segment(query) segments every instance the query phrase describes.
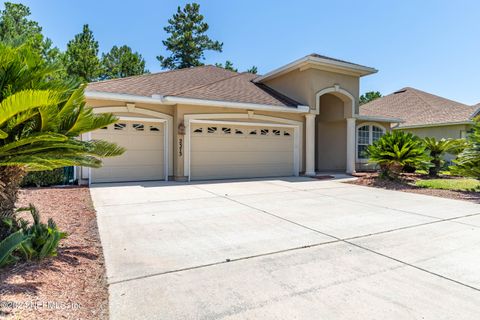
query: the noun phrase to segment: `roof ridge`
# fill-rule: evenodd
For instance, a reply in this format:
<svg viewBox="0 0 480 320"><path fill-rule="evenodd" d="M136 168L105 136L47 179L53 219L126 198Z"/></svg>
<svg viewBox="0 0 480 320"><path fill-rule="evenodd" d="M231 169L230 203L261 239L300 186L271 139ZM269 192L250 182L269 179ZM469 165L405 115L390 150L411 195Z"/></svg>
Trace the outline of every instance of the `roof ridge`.
<svg viewBox="0 0 480 320"><path fill-rule="evenodd" d="M427 105L431 107L432 105L426 101L425 100L424 98L420 96L418 92L417 91L419 90L412 88L410 88L410 89L415 96Z"/></svg>
<svg viewBox="0 0 480 320"><path fill-rule="evenodd" d="M237 73L235 74L222 79L217 80L201 85L194 87L189 88L182 91L172 93L170 96L174 96L182 94L194 90L204 87L220 82L234 78L243 74L244 73Z"/></svg>
<svg viewBox="0 0 480 320"><path fill-rule="evenodd" d="M415 95L421 99L426 103L431 106L435 106L425 101L425 100L419 93L424 94L438 98L444 101L449 101L454 103L458 105L465 106L469 106L465 104L458 101L453 100L448 98L443 97L424 91L415 88L409 87L407 87L407 91L409 88Z"/></svg>
<svg viewBox="0 0 480 320"><path fill-rule="evenodd" d="M161 74L165 74L169 73L178 72L189 70L196 68L201 68L209 66L213 66L211 65L203 65L199 66L186 68L174 69L161 71L150 73L146 73L138 75L134 75L126 77L122 77L110 79L107 79L98 81L90 82L91 84L104 83L118 81L128 79L143 77L147 77Z"/></svg>

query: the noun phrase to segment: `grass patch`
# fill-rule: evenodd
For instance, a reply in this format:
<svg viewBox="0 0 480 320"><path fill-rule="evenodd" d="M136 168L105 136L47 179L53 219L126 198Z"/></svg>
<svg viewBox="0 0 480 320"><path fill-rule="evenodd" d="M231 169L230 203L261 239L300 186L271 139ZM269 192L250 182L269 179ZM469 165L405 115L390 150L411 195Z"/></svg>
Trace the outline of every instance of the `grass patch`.
<svg viewBox="0 0 480 320"><path fill-rule="evenodd" d="M428 180L422 180L416 181L415 185L422 188L439 189L459 191L471 191L480 192L480 181L475 179L430 179Z"/></svg>

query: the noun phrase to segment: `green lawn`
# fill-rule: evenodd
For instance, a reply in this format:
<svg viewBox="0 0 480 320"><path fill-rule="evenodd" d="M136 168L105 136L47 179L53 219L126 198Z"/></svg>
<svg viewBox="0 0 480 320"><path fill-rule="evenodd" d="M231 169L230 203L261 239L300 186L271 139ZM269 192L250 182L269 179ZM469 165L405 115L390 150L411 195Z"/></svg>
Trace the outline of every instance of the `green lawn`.
<svg viewBox="0 0 480 320"><path fill-rule="evenodd" d="M464 178L466 179L438 179L420 180L415 183L415 185L423 188L440 189L460 191L473 191L480 192L480 181L475 179L470 179Z"/></svg>

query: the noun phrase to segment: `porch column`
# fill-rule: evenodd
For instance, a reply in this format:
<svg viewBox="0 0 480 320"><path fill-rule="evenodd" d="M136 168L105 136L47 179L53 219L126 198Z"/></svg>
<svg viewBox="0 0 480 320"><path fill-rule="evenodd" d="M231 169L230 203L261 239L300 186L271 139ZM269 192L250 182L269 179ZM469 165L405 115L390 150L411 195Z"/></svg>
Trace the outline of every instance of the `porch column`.
<svg viewBox="0 0 480 320"><path fill-rule="evenodd" d="M356 120L355 118L347 118L347 148L346 153L347 151L346 158L346 173L351 174L355 173L355 150L356 136L356 132L355 128Z"/></svg>
<svg viewBox="0 0 480 320"><path fill-rule="evenodd" d="M311 176L315 176L315 120L316 114L309 113L305 115L306 121L306 135L305 139L306 143L305 157L306 157L305 161L306 161L305 175Z"/></svg>

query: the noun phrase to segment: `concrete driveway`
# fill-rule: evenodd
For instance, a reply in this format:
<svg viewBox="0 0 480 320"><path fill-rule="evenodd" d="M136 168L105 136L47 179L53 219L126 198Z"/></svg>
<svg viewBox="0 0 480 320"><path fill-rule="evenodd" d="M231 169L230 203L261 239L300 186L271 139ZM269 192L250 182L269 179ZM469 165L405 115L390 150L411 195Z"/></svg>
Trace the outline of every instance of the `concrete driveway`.
<svg viewBox="0 0 480 320"><path fill-rule="evenodd" d="M322 181L305 178L286 178L282 179L177 183L153 182L137 184L110 184L94 186L90 191L98 214L98 223L106 261L110 298L111 319L447 319L478 319L480 315L480 205L434 197L356 186L334 181Z"/></svg>

